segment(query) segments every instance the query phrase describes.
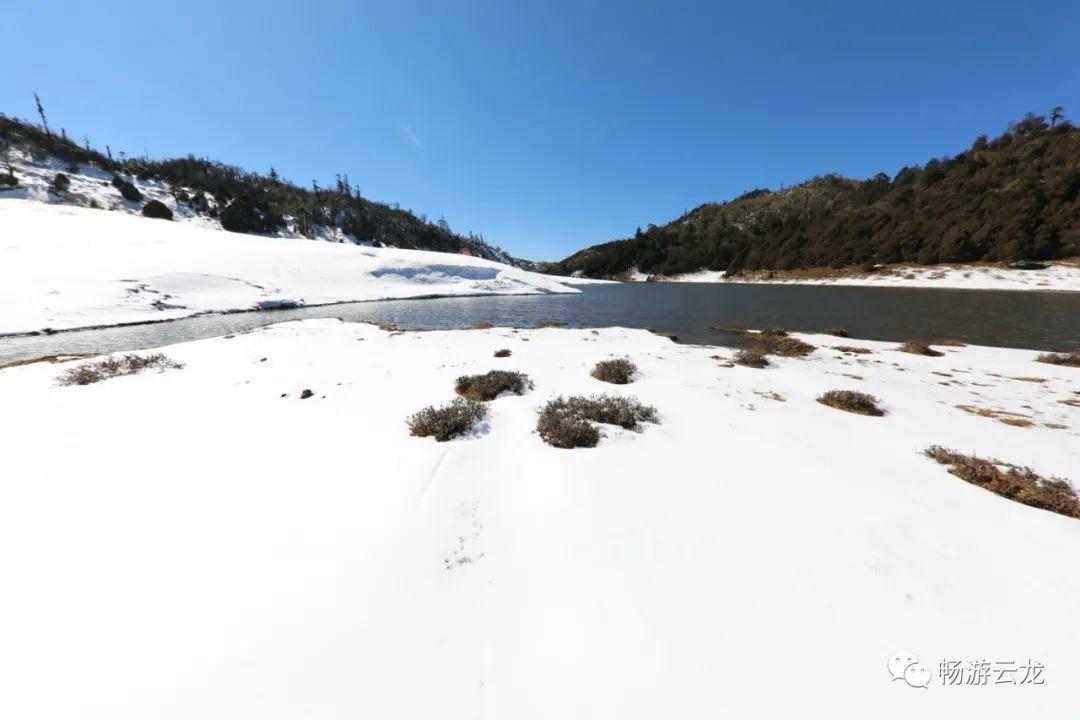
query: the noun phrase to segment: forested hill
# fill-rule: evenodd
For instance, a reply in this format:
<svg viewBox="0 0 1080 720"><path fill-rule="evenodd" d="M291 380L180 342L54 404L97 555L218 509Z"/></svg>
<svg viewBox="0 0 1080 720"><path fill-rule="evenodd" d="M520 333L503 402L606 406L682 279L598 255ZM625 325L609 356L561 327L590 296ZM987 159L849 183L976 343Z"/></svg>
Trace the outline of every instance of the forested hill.
<svg viewBox="0 0 1080 720"><path fill-rule="evenodd" d="M60 176L88 171L106 175L130 208L147 202L137 188L140 183L162 183L169 189L168 203L220 223L226 230L375 243L393 247L462 253L522 266L531 266L472 234L464 235L453 232L443 219L433 223L404 209L364 198L345 176L339 176L332 187L301 187L281 178L273 169L267 174L247 172L233 166L193 156L161 160L127 157L106 147L104 154L86 141L81 145L70 139L66 131L48 127L43 111L40 125L0 114L0 193L20 188L19 163L12 158L22 158L44 170L54 166ZM50 201L97 205L96 201L64 190L69 182L64 177L50 185Z"/></svg>
<svg viewBox="0 0 1080 720"><path fill-rule="evenodd" d="M927 264L944 262L1033 260L1080 256L1080 130L1062 118L1058 108L1049 119L1030 114L996 138L978 137L969 149L951 158L934 159L922 166L903 168L893 179L882 173L863 181L828 174L780 191L754 190L726 203L703 205L663 227L650 226L633 237L586 248L547 269L560 274L579 273L589 277L610 277L633 268L646 274L671 275L703 269L727 271L855 266L897 262Z"/></svg>

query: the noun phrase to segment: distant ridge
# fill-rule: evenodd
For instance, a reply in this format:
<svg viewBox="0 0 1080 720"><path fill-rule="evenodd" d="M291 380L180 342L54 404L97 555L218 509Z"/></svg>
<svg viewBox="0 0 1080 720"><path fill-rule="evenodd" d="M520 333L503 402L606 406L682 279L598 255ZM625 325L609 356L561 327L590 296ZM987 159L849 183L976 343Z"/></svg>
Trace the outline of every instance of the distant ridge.
<svg viewBox="0 0 1080 720"><path fill-rule="evenodd" d="M632 237L589 247L545 268L549 272L607 278L629 272L667 276L697 271L788 270L804 268L865 266L898 262L919 263L1038 260L1080 256L1080 130L1063 118L1061 108L1055 108L1049 119L1030 114L996 138L979 137L969 149L951 158L933 159L921 167L905 167L893 179L881 173L865 181L827 175L781 191L754 190L728 202L706 204L663 226L651 226Z"/></svg>

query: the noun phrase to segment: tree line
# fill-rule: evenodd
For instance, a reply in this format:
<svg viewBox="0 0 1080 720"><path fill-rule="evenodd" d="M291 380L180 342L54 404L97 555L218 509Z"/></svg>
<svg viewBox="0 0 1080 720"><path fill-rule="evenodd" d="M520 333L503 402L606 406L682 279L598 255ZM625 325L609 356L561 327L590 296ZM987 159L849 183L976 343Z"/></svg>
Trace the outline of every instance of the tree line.
<svg viewBox="0 0 1080 720"><path fill-rule="evenodd" d="M67 131L53 132L39 97L34 95L40 123L34 123L0 114L0 187L17 185L18 177L10 161L12 150L18 149L38 159L53 157L72 166L90 164L115 175L113 185L135 198L130 178L168 183L175 198L199 213L219 220L225 229L240 232L272 233L284 227L288 217L295 232L314 238L317 228L336 228L358 240L398 247L468 254L504 262L520 263L502 250L487 243L481 235L455 233L443 218L433 222L408 210L365 198L345 174L338 175L334 184L323 188L314 180L309 189L283 179L272 167L268 173L247 172L232 165L190 155L180 158L156 160L145 157L129 157L106 146L104 153L92 148L87 138L81 145L68 137Z"/></svg>
<svg viewBox="0 0 1080 720"><path fill-rule="evenodd" d="M993 139L981 135L964 153L901 169L893 178L883 173L862 181L829 174L780 191L756 189L728 202L704 204L666 225L638 229L634 236L586 248L546 269L559 274L579 273L589 277L611 277L634 268L646 274L671 275L705 269L738 273L743 270L789 270L809 268L862 266L868 269L878 264L1040 260L1080 256L1080 130L1067 120L1059 106L1045 116L1029 114Z"/></svg>

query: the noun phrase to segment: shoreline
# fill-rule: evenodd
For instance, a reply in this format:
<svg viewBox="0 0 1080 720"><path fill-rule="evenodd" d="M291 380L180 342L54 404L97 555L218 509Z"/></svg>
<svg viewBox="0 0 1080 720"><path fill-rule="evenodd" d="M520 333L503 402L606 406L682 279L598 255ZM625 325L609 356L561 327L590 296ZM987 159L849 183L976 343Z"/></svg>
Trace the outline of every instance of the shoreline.
<svg viewBox="0 0 1080 720"><path fill-rule="evenodd" d="M1063 261L1047 261L1045 269L1031 270L1010 269L998 264L981 263L945 264L923 266L893 265L871 272L853 268L837 270L815 269L800 271L755 271L729 279L720 271L702 271L667 277L656 277L656 282L711 282L736 284L849 286L858 287L936 288L941 289L1058 292L1080 292L1080 259L1070 258Z"/></svg>
<svg viewBox="0 0 1080 720"><path fill-rule="evenodd" d="M316 240L265 237L209 229L190 222L148 219L127 213L0 198L0 223L6 230L0 245L0 302L9 309L0 328L5 335L23 335L48 329L56 331L176 319L205 314L396 299L499 295L579 293L579 289L548 276L488 260L452 253L357 246Z"/></svg>

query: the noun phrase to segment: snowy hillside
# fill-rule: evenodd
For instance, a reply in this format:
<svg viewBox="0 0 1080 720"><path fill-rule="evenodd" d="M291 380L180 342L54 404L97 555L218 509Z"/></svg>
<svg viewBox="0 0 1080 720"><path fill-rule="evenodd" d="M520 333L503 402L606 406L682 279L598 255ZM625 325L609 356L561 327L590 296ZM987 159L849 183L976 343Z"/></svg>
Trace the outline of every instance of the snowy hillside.
<svg viewBox="0 0 1080 720"><path fill-rule="evenodd" d="M155 220L131 214L8 198L0 202L0 334L171 319L205 312L395 298L430 296L578 292L552 278L483 259L448 253L354 246L350 244L238 234L210 228L198 215L185 221ZM72 192L131 211L106 180L86 175L71 184ZM15 194L48 199L48 191L35 184L5 194Z"/></svg>
<svg viewBox="0 0 1080 720"><path fill-rule="evenodd" d="M209 229L222 229L218 221L204 214L200 214L187 204L178 202L165 182L135 178L130 181L143 198L138 201L126 200L118 188L112 184L114 174L87 163L72 164L50 157L34 160L27 152L11 151L10 155L12 168L18 180L18 186L13 188L0 188L0 199L25 199L51 204L110 210L139 216L146 202L156 200L168 206L177 222L192 224ZM62 174L69 183L64 192L58 192L55 183L56 174ZM215 199L211 196L206 197L209 207L216 209Z"/></svg>

